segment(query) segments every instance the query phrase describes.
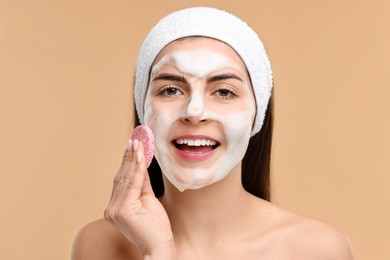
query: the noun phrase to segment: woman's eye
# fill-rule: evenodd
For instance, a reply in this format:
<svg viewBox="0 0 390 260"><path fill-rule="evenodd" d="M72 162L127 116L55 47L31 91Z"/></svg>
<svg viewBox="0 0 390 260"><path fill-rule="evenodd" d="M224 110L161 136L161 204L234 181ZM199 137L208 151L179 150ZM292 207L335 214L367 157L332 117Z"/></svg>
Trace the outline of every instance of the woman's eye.
<svg viewBox="0 0 390 260"><path fill-rule="evenodd" d="M236 94L232 91L226 88L222 88L218 90L215 93L219 96L224 99L232 98L236 96Z"/></svg>
<svg viewBox="0 0 390 260"><path fill-rule="evenodd" d="M172 86L168 86L164 88L159 91L159 95L166 96L173 96L180 95L181 93L181 91L177 88Z"/></svg>

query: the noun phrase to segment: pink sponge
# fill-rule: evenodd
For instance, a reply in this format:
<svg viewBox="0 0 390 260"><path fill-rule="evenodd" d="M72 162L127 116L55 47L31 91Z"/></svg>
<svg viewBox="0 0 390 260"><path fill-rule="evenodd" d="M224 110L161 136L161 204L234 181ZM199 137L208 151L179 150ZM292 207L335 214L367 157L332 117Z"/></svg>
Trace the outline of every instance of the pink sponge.
<svg viewBox="0 0 390 260"><path fill-rule="evenodd" d="M154 138L153 134L151 130L148 126L142 125L140 125L135 128L131 136L132 141L133 140L137 140L136 139L142 142L144 146L144 150L146 161L146 165L148 168L153 158L154 150Z"/></svg>

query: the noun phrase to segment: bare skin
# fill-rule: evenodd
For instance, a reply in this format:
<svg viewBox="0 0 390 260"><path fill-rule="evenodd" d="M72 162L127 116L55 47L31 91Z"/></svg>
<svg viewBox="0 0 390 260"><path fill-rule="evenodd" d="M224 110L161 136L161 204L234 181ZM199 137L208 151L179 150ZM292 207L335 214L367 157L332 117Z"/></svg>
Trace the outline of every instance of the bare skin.
<svg viewBox="0 0 390 260"><path fill-rule="evenodd" d="M322 259L343 260L354 259L350 244L345 235L330 225L289 212L254 196L245 191L241 183L241 162L234 166L224 178L203 188L181 192L164 177L165 193L160 199L155 198L148 177L142 144L135 141L129 145L125 152L122 164L115 178L111 200L105 212L105 218L89 224L82 229L75 239L72 256L72 260L135 259L298 259ZM168 48L164 49L156 60L176 49L184 50L199 46L216 50L233 59L242 68L246 68L235 52L225 44L211 39L202 38L181 41L177 43L171 43ZM201 129L216 136L224 136L218 122L199 120L193 117L175 121L174 129ZM224 154L224 141L222 139L219 153ZM245 104L246 100L237 98L238 105ZM165 104L156 97L155 104ZM174 107L176 103L170 102L170 108Z"/></svg>
<svg viewBox="0 0 390 260"><path fill-rule="evenodd" d="M284 210L272 204L257 198L249 194L239 186L235 187L233 178L225 178L222 183L213 184L220 187L210 187L204 188L205 195L196 196L200 191L188 192L187 197L183 196L178 197L174 188L168 184L172 197L165 195L161 200L168 213L175 239L175 247L176 255L169 259L328 259L353 259L353 255L347 238L339 231L333 227L318 221L306 218ZM86 225L79 233L74 244L72 260L92 259L144 259L141 251L110 223L103 219ZM228 192L221 192L221 198L209 199L206 193L213 193L213 189L224 189ZM230 186L231 190L237 189L235 195L228 191ZM193 200L191 204L185 203L189 197ZM163 255L168 246L160 252ZM228 199L223 199L224 194ZM175 210L170 210L173 205ZM157 255L156 259L162 259Z"/></svg>
<svg viewBox="0 0 390 260"><path fill-rule="evenodd" d="M223 226L220 214L216 214L220 209L209 212L208 216L189 217L189 222L193 223L188 232L196 232L187 239L180 242L181 235L175 236L177 259L337 259L354 259L348 239L339 231L333 227L321 222L303 217L284 210L272 204L246 194L253 205L252 211L257 212L247 218L245 213L235 220L231 220L231 226ZM91 259L101 260L110 259L144 259L139 249L131 243L110 223L103 219L86 225L78 234L74 246L72 259L76 260ZM212 225L212 233L207 228L213 217L215 223L222 223L217 227ZM218 235L222 238L217 239ZM198 203L202 203L199 199ZM209 201L205 203L213 203Z"/></svg>

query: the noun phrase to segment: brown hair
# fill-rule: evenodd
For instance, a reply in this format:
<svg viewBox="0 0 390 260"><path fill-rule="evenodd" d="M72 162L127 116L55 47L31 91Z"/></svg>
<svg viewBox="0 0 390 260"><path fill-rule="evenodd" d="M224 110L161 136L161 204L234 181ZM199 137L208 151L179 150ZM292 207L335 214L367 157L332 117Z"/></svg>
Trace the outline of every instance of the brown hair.
<svg viewBox="0 0 390 260"><path fill-rule="evenodd" d="M258 133L251 137L247 150L242 162L242 183L245 190L254 195L265 200L270 201L270 172L271 152L273 128L273 97L272 95L268 104L262 128ZM164 192L164 187L161 169L155 158L154 157L148 169L152 187L156 197L162 196ZM140 124L135 107L134 110L134 128Z"/></svg>
<svg viewBox="0 0 390 260"><path fill-rule="evenodd" d="M255 135L251 137L247 150L242 162L242 184L246 191L260 198L270 201L271 197L270 184L270 175L271 153L272 147L273 125L273 97L272 95L268 104L261 130Z"/></svg>

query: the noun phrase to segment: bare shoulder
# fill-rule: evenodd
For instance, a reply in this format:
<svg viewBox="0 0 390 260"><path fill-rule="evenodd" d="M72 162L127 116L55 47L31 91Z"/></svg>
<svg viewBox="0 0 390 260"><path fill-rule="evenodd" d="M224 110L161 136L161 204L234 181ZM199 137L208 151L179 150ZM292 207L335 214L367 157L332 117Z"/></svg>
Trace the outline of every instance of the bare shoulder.
<svg viewBox="0 0 390 260"><path fill-rule="evenodd" d="M310 259L331 259L335 260L339 259L348 260L354 258L350 242L346 235L338 229L331 225L314 219L306 218L308 217L297 216L293 221L289 232L292 236L288 240L297 254Z"/></svg>
<svg viewBox="0 0 390 260"><path fill-rule="evenodd" d="M290 259L291 255L295 259L314 259L319 260L324 259L341 260L352 260L354 257L350 241L346 235L334 226L314 219L299 215L283 209L267 202L264 205L272 214L273 218L270 222L271 228L269 233L270 241L279 245L278 250L278 255L282 254Z"/></svg>
<svg viewBox="0 0 390 260"><path fill-rule="evenodd" d="M72 254L72 260L88 260L92 259L97 260L103 260L139 259L143 259L137 248L126 239L115 227L105 220L101 219L90 223L83 227L78 233L73 243Z"/></svg>

